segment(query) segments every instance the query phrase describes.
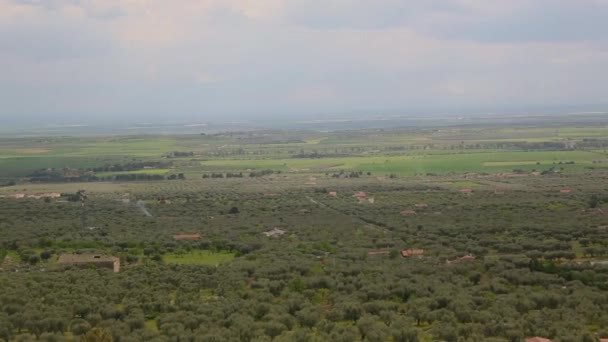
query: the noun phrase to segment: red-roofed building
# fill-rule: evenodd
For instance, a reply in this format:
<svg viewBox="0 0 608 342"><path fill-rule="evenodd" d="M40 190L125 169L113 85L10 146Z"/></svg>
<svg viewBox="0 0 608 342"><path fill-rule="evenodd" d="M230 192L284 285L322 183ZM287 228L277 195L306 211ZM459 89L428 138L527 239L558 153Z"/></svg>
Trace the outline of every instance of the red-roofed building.
<svg viewBox="0 0 608 342"><path fill-rule="evenodd" d="M540 337L529 337L531 338L526 338L525 342L553 342L549 339Z"/></svg>
<svg viewBox="0 0 608 342"><path fill-rule="evenodd" d="M405 216L414 216L416 215L416 211L410 210L404 210L400 212L400 215Z"/></svg>
<svg viewBox="0 0 608 342"><path fill-rule="evenodd" d="M410 249L408 250L402 250L401 253L402 257L419 256L423 255L424 254L424 250L422 249Z"/></svg>
<svg viewBox="0 0 608 342"><path fill-rule="evenodd" d="M561 189L560 192L562 194L567 194L571 193L571 190L569 189Z"/></svg>
<svg viewBox="0 0 608 342"><path fill-rule="evenodd" d="M365 192L360 191L356 192L353 196L354 197L360 198L364 198L368 196L367 195Z"/></svg>
<svg viewBox="0 0 608 342"><path fill-rule="evenodd" d="M463 188L465 189L461 189L460 192L466 194L471 194L473 191L473 189L467 188Z"/></svg>
<svg viewBox="0 0 608 342"><path fill-rule="evenodd" d="M335 191L332 191L328 192L329 196L337 197L337 192Z"/></svg>
<svg viewBox="0 0 608 342"><path fill-rule="evenodd" d="M389 251L369 251L368 254L368 256L387 255L391 254L390 253Z"/></svg>
<svg viewBox="0 0 608 342"><path fill-rule="evenodd" d="M174 235L174 239L179 240L197 240L201 238L202 236L199 234L181 234L177 235Z"/></svg>

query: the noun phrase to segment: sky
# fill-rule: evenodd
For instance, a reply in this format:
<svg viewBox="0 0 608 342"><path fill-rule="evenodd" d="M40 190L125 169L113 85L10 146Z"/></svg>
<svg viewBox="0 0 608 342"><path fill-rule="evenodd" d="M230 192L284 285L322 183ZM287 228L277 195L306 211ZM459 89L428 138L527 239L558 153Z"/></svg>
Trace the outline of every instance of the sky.
<svg viewBox="0 0 608 342"><path fill-rule="evenodd" d="M430 108L497 108L510 106L608 104L608 0L202 0L0 0L0 119L5 122L15 120L52 121L81 120L100 117L121 120L126 118L205 119L211 118L301 115L331 113L378 113Z"/></svg>

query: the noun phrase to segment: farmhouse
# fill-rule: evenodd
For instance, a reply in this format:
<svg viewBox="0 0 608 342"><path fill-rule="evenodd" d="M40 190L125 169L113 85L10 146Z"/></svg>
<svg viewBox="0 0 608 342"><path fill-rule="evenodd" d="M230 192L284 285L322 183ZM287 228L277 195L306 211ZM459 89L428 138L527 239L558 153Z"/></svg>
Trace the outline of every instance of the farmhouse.
<svg viewBox="0 0 608 342"><path fill-rule="evenodd" d="M369 251L368 254L368 256L387 255L391 254L388 252L390 251Z"/></svg>
<svg viewBox="0 0 608 342"><path fill-rule="evenodd" d="M61 265L74 266L84 268L91 266L99 268L105 268L113 270L116 273L120 271L120 259L116 257L106 255L98 254L63 254L59 256L57 263Z"/></svg>
<svg viewBox="0 0 608 342"><path fill-rule="evenodd" d="M463 188L465 189L461 189L460 192L464 194L470 194L474 191L470 188Z"/></svg>
<svg viewBox="0 0 608 342"><path fill-rule="evenodd" d="M416 211L410 210L404 210L400 212L400 215L403 216L414 216L416 215Z"/></svg>
<svg viewBox="0 0 608 342"><path fill-rule="evenodd" d="M428 206L428 204L426 203L419 203L415 204L415 207L418 208L427 208Z"/></svg>
<svg viewBox="0 0 608 342"><path fill-rule="evenodd" d="M562 194L567 194L571 193L571 190L569 189L561 189L559 192Z"/></svg>
<svg viewBox="0 0 608 342"><path fill-rule="evenodd" d="M265 235L268 237L278 237L286 233L286 231L276 227L271 230L263 233Z"/></svg>
<svg viewBox="0 0 608 342"><path fill-rule="evenodd" d="M328 193L329 196L337 197L337 192L335 191L331 191L329 192Z"/></svg>
<svg viewBox="0 0 608 342"><path fill-rule="evenodd" d="M424 254L424 250L422 249L410 249L408 250L402 250L401 253L402 257L419 256L423 255Z"/></svg>
<svg viewBox="0 0 608 342"><path fill-rule="evenodd" d="M201 238L202 236L199 234L177 234L179 235L174 235L174 239L179 240L197 240Z"/></svg>
<svg viewBox="0 0 608 342"><path fill-rule="evenodd" d="M546 338L540 337L530 337L525 339L526 342L552 342L551 340Z"/></svg>
<svg viewBox="0 0 608 342"><path fill-rule="evenodd" d="M360 198L364 198L368 196L367 195L365 192L360 191L356 192L353 196L354 197Z"/></svg>

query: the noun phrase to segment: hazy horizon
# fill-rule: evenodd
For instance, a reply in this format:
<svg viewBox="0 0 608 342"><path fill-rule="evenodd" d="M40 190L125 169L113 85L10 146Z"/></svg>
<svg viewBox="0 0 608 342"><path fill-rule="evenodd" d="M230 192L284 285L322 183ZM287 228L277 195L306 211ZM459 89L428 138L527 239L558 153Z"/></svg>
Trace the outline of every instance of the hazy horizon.
<svg viewBox="0 0 608 342"><path fill-rule="evenodd" d="M277 118L394 115L448 115L532 111L542 108L579 108L606 111L605 80L608 63L608 0L522 0L507 2L458 0L436 1L373 1L337 0L323 1L277 0L255 1L220 0L148 1L116 0L0 0L0 117L11 124L73 124L93 122L161 122L169 120L184 122L236 119Z"/></svg>

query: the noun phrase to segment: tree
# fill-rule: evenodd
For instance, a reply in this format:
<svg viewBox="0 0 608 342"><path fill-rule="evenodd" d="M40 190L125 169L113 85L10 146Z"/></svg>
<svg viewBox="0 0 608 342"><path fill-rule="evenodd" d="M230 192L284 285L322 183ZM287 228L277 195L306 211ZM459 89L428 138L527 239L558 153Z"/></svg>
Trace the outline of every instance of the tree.
<svg viewBox="0 0 608 342"><path fill-rule="evenodd" d="M302 326L311 328L315 326L321 316L318 311L314 308L312 307L308 307L301 310L296 314L298 321Z"/></svg>
<svg viewBox="0 0 608 342"><path fill-rule="evenodd" d="M37 255L30 255L27 260L31 265L35 265L36 264L40 261L40 257Z"/></svg>
<svg viewBox="0 0 608 342"><path fill-rule="evenodd" d="M103 329L98 327L90 330L89 330L85 336L84 341L87 342L113 342L113 339L111 334Z"/></svg>
<svg viewBox="0 0 608 342"><path fill-rule="evenodd" d="M64 334L50 333L45 333L40 336L39 340L45 342L65 342L68 340L62 335Z"/></svg>
<svg viewBox="0 0 608 342"><path fill-rule="evenodd" d="M0 339L7 340L5 341L10 341L13 335L13 326L10 322L10 321L4 319L0 319Z"/></svg>
<svg viewBox="0 0 608 342"><path fill-rule="evenodd" d="M237 207L233 207L229 210L229 214L238 214L240 212L238 208Z"/></svg>
<svg viewBox="0 0 608 342"><path fill-rule="evenodd" d="M599 202L598 196L594 194L594 195L591 196L588 203L590 209L591 208L596 208L598 206Z"/></svg>
<svg viewBox="0 0 608 342"><path fill-rule="evenodd" d="M71 327L71 332L76 335L85 335L91 328L91 326L86 320L82 319L77 319L72 322Z"/></svg>
<svg viewBox="0 0 608 342"><path fill-rule="evenodd" d="M47 261L52 255L53 254L52 251L48 250L45 250L40 253L40 258L45 261Z"/></svg>
<svg viewBox="0 0 608 342"><path fill-rule="evenodd" d="M345 303L342 310L343 310L343 314L344 318L349 320L356 321L358 320L361 315L363 311L360 304L358 303L351 302L349 303Z"/></svg>

